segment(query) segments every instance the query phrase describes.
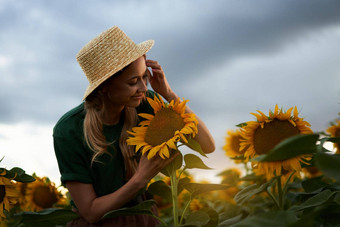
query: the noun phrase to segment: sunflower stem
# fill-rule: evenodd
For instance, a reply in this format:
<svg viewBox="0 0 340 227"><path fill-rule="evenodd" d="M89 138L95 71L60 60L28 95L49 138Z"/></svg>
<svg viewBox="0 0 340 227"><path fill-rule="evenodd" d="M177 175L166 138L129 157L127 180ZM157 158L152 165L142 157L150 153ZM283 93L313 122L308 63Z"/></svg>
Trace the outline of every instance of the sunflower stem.
<svg viewBox="0 0 340 227"><path fill-rule="evenodd" d="M181 225L186 212L192 200L191 196L190 198L184 209L182 214L180 220L179 224Z"/></svg>
<svg viewBox="0 0 340 227"><path fill-rule="evenodd" d="M294 175L295 171L293 171L289 176L286 182L285 183L285 184L282 191L282 197L284 198L286 194L288 189L288 184L293 175ZM284 207L284 199L282 201L282 207Z"/></svg>
<svg viewBox="0 0 340 227"><path fill-rule="evenodd" d="M182 174L186 169L186 165L180 172L178 178L179 180Z"/></svg>
<svg viewBox="0 0 340 227"><path fill-rule="evenodd" d="M270 190L271 190L271 187L268 187L266 191L268 195L269 195L274 202L278 209L280 209L280 208L279 204L277 200Z"/></svg>
<svg viewBox="0 0 340 227"><path fill-rule="evenodd" d="M277 179L278 194L279 202L279 206L282 211L283 208L283 194L281 182L281 177L280 175Z"/></svg>
<svg viewBox="0 0 340 227"><path fill-rule="evenodd" d="M178 212L177 195L177 185L178 183L176 177L176 170L173 165L172 168L172 170L170 174L171 186L172 197L173 207L173 213L174 223L174 227L178 227Z"/></svg>

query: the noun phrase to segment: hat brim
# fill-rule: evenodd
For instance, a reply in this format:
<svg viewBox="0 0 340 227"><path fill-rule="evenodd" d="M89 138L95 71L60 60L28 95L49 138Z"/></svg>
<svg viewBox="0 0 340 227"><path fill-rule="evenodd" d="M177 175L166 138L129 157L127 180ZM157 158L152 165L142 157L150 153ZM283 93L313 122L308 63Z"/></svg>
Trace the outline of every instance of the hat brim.
<svg viewBox="0 0 340 227"><path fill-rule="evenodd" d="M140 57L147 53L153 46L154 44L154 40L148 40L141 43L137 44L136 52L135 50L132 55L123 62L122 61L121 67L113 69L112 71L108 71L107 73L94 83L90 84L87 88L84 94L83 99L84 100L98 87L104 82L117 72L136 60Z"/></svg>

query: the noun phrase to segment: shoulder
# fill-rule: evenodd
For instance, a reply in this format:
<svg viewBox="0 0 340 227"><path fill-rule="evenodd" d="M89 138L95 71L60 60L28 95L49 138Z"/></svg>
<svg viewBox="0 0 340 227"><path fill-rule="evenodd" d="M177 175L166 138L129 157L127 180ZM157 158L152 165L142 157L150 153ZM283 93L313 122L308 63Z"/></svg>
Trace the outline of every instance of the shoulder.
<svg viewBox="0 0 340 227"><path fill-rule="evenodd" d="M53 130L53 136L57 136L60 135L74 132L74 130L77 131L82 128L83 121L85 116L84 103L81 103L81 104L65 113L58 121L54 127Z"/></svg>

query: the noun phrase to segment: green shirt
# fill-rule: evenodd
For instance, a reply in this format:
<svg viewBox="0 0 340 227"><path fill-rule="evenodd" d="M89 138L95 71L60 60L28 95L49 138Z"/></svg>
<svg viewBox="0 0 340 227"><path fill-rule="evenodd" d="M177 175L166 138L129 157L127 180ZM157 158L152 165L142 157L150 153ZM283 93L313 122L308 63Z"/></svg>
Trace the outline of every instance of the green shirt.
<svg viewBox="0 0 340 227"><path fill-rule="evenodd" d="M108 152L112 155L104 154L98 157L98 162L94 162L91 167L91 160L94 152L88 147L85 141L83 131L83 124L85 115L84 102L62 116L53 129L54 147L57 160L61 176L61 181L63 184L67 181L76 181L88 184L92 184L98 197L114 192L125 184L125 168L122 154L118 144L122 128L125 120L121 118L119 123L115 125L103 125L103 132L108 142L114 141L113 146L108 148ZM140 105L136 109L138 113L149 113L153 114L153 109L146 100L143 100ZM153 98L155 93L149 90L145 96Z"/></svg>

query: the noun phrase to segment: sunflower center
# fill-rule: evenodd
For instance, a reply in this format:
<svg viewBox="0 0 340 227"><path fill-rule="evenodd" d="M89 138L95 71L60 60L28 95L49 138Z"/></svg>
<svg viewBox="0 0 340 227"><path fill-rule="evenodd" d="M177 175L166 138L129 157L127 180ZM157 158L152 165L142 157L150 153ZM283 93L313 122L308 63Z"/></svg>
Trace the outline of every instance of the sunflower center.
<svg viewBox="0 0 340 227"><path fill-rule="evenodd" d="M298 129L291 124L288 120L281 120L275 119L269 123L265 123L263 128L259 127L255 130L254 137L254 147L257 155L258 154L265 154L267 153L279 143L283 140L289 137L296 135L300 133Z"/></svg>
<svg viewBox="0 0 340 227"><path fill-rule="evenodd" d="M0 203L2 203L6 194L5 187L4 185L0 185Z"/></svg>
<svg viewBox="0 0 340 227"><path fill-rule="evenodd" d="M167 141L173 137L176 131L181 129L183 128L185 124L181 116L177 112L172 109L166 108L161 108L163 109L159 110L151 121L148 127L145 138L145 142L153 146L156 146L162 144L162 143Z"/></svg>
<svg viewBox="0 0 340 227"><path fill-rule="evenodd" d="M37 187L33 194L33 202L37 205L43 208L48 208L52 207L53 204L57 202L57 198L56 194L52 191L50 189L48 186L40 186L38 187Z"/></svg>

